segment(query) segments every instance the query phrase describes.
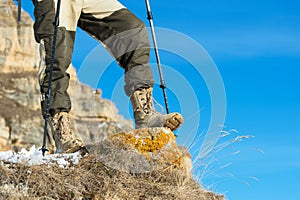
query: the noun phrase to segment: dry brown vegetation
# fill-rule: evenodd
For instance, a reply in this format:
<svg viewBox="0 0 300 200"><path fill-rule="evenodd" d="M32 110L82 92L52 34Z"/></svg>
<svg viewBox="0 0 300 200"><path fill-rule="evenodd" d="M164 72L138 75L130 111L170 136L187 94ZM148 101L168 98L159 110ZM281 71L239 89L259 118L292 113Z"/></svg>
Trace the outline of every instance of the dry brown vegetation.
<svg viewBox="0 0 300 200"><path fill-rule="evenodd" d="M74 165L66 169L61 168L57 165L49 167L44 165L31 166L0 163L0 199L117 199L158 199L165 200L170 199L220 200L224 198L206 191L190 178L187 178L181 170L169 169L138 174L123 172L107 167L98 160L91 156L82 159L78 165Z"/></svg>

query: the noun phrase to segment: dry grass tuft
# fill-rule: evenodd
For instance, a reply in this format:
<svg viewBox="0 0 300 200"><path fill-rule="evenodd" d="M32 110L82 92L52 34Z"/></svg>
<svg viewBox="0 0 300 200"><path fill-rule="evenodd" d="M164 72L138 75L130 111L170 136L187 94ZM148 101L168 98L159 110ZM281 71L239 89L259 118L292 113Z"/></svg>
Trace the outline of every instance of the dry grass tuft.
<svg viewBox="0 0 300 200"><path fill-rule="evenodd" d="M218 196L204 190L193 180L186 177L185 173L180 170L172 169L168 169L137 174L124 172L108 167L92 156L89 156L82 159L78 165L71 166L68 170L55 165L50 167L45 165L35 166L29 166L0 163L0 199L111 199L161 199L163 200L174 199L220 200L224 197Z"/></svg>

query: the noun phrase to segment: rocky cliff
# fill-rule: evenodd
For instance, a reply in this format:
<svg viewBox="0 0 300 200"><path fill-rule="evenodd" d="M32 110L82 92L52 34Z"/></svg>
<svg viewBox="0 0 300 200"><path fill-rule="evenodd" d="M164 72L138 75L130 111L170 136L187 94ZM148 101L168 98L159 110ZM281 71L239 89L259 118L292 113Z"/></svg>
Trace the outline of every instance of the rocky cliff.
<svg viewBox="0 0 300 200"><path fill-rule="evenodd" d="M37 68L39 60L38 44L35 42L33 34L33 22L26 12L22 12L22 18L21 22L17 23L17 8L12 0L2 0L0 3L0 66L1 69L0 74L0 150L14 148L16 151L24 147L28 148L34 145L41 146L42 142L43 126L43 120L41 116L40 105L39 85L37 79ZM73 124L85 141L88 142L102 139L109 132L124 131L132 128L132 124L130 120L126 120L118 114L118 110L114 104L108 100L102 98L91 88L80 83L77 78L75 69L70 65L69 73L71 74L71 80L69 90L73 105L72 113L73 119Z"/></svg>
<svg viewBox="0 0 300 200"><path fill-rule="evenodd" d="M12 0L1 0L0 5L0 43L0 60L1 72L8 72L21 70L32 71L38 64L38 47L34 40L33 31L32 27L33 25L32 21L30 17L27 13L23 12L21 22L17 23L17 8ZM29 49L26 47L30 47Z"/></svg>

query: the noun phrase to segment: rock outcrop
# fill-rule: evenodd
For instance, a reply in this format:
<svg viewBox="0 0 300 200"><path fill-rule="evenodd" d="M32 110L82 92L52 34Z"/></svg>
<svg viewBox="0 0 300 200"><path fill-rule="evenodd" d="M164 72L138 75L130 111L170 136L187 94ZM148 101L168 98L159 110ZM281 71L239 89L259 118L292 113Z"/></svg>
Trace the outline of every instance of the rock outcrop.
<svg viewBox="0 0 300 200"><path fill-rule="evenodd" d="M146 128L117 133L109 134L107 138L99 142L88 145L87 146L88 151L108 166L118 170L133 173L147 173L153 171L161 171L169 168L180 169L187 177L191 177L192 164L190 154L182 148L177 145L176 138L172 131L170 129L157 127L155 128Z"/></svg>
<svg viewBox="0 0 300 200"><path fill-rule="evenodd" d="M17 8L12 0L1 0L0 5L0 62L1 72L9 72L22 70L23 71L31 71L38 66L38 55L39 57L38 47L34 40L33 29L33 23L30 17L27 12L22 12L22 19L18 24L17 19Z"/></svg>

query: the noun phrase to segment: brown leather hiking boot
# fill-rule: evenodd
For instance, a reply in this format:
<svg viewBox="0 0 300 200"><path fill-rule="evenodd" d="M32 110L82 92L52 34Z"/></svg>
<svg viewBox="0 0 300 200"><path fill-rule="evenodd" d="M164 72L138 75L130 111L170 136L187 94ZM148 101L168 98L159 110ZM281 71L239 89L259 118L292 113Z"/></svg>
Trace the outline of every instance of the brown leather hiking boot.
<svg viewBox="0 0 300 200"><path fill-rule="evenodd" d="M51 117L50 120L50 126L52 131L52 135L54 139L56 148L56 153L72 153L84 148L84 144L80 138L76 138L70 127L70 121L69 114L66 112L60 112Z"/></svg>
<svg viewBox="0 0 300 200"><path fill-rule="evenodd" d="M172 130L176 130L183 122L183 117L178 112L163 115L163 114L156 112L153 105L152 92L152 88L143 88L137 90L132 94L130 98L134 112L135 124L137 129L141 128L150 127L166 127L171 129Z"/></svg>

